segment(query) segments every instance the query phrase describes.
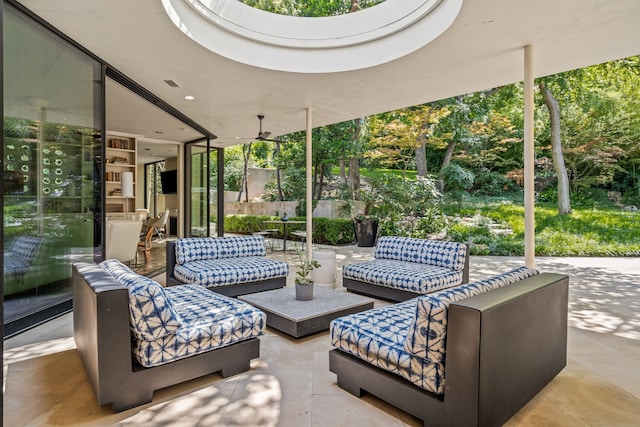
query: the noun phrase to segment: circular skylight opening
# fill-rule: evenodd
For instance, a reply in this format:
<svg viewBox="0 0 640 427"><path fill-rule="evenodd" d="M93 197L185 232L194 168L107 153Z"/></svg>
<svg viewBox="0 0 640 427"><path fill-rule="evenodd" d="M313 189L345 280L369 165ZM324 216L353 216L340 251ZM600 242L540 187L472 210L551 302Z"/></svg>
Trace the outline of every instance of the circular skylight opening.
<svg viewBox="0 0 640 427"><path fill-rule="evenodd" d="M213 0L162 0L167 14L177 27L192 39L213 52L237 61L264 68L296 72L321 73L345 71L370 67L396 59L423 47L444 32L456 18L462 5L462 0L390 0L356 13L336 16L315 18L287 16L263 11L237 1Z"/></svg>

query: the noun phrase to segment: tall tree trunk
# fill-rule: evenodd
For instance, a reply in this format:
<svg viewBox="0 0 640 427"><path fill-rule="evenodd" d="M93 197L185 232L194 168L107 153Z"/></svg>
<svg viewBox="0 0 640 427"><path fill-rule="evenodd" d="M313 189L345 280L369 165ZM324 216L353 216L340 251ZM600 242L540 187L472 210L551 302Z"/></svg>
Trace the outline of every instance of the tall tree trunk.
<svg viewBox="0 0 640 427"><path fill-rule="evenodd" d="M237 201L240 202L242 198L243 190L245 195L245 202L248 202L248 167L250 156L251 149L252 145L252 141L243 145L243 158L244 162L243 169L243 173L241 183L240 190L238 194Z"/></svg>
<svg viewBox="0 0 640 427"><path fill-rule="evenodd" d="M558 200L558 213L562 215L571 214L570 194L569 181L563 155L561 136L561 121L559 104L551 92L543 82L539 82L539 86L550 115L550 122L553 163L557 178Z"/></svg>
<svg viewBox="0 0 640 427"><path fill-rule="evenodd" d="M276 162L276 172L277 190L280 202L285 200L282 188L282 185L281 170L279 166L279 162ZM278 155L279 157L280 151L280 142L276 140L276 155Z"/></svg>
<svg viewBox="0 0 640 427"><path fill-rule="evenodd" d="M426 177L427 175L426 148L426 140L421 145L416 148L415 153L416 161L417 175L422 177Z"/></svg>
<svg viewBox="0 0 640 427"><path fill-rule="evenodd" d="M442 178L442 172L446 167L450 165L455 148L456 142L453 138L449 143L445 152L445 154L441 165L438 182L438 187L440 192L444 192L444 182Z"/></svg>
<svg viewBox="0 0 640 427"><path fill-rule="evenodd" d="M339 161L340 177L345 184L347 182L346 173L346 168L345 159L340 159Z"/></svg>
<svg viewBox="0 0 640 427"><path fill-rule="evenodd" d="M320 200L321 198L322 193L324 185L325 165L324 163L320 165L319 180L319 182L317 194L317 200Z"/></svg>
<svg viewBox="0 0 640 427"><path fill-rule="evenodd" d="M359 163L359 159L356 157L351 157L348 161L348 186L350 190L354 196L360 188L360 180Z"/></svg>

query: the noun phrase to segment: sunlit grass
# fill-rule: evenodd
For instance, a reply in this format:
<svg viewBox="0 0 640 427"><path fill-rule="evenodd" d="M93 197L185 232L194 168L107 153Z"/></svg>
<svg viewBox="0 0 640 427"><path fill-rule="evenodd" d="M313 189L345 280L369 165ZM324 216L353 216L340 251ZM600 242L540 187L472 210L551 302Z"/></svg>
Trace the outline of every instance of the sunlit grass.
<svg viewBox="0 0 640 427"><path fill-rule="evenodd" d="M540 256L640 256L640 212L636 212L613 208L574 208L571 215L558 215L556 207L551 205L538 205L535 210L536 254ZM455 217L467 217L478 216L490 219L491 223L510 228L513 233L509 235L488 235L486 228L480 229L474 226L455 225L452 230L457 240L472 241L477 247L471 251L477 254L508 255L522 255L524 251L524 207L519 204L481 199L476 199L459 206L454 204L445 206L446 214Z"/></svg>

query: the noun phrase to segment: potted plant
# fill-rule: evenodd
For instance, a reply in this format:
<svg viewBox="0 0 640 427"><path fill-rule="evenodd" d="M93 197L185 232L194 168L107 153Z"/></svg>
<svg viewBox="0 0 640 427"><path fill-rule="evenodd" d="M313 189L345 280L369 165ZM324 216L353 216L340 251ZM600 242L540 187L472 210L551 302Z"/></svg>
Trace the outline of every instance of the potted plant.
<svg viewBox="0 0 640 427"><path fill-rule="evenodd" d="M298 300L305 301L313 299L313 286L314 282L310 275L313 269L320 267L320 264L315 260L310 260L305 257L298 251L298 261L296 264L299 269L296 274L295 283L296 299Z"/></svg>
<svg viewBox="0 0 640 427"><path fill-rule="evenodd" d="M354 230L358 247L370 247L374 246L376 239L379 219L374 213L380 204L381 202L377 193L371 192L359 191L359 199L364 202L364 207L362 212L358 214L353 218L354 224Z"/></svg>

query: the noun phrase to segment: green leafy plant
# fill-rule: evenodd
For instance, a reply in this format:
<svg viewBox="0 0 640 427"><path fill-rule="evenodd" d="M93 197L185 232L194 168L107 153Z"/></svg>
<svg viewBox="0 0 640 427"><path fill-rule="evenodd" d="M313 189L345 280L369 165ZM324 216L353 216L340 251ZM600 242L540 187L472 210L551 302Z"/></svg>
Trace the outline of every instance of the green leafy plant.
<svg viewBox="0 0 640 427"><path fill-rule="evenodd" d="M296 265L299 269L296 273L295 284L300 285L309 285L313 283L313 281L310 276L311 272L316 268L320 268L320 264L315 260L310 260L304 257L302 253L298 251L297 254L298 259Z"/></svg>

